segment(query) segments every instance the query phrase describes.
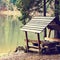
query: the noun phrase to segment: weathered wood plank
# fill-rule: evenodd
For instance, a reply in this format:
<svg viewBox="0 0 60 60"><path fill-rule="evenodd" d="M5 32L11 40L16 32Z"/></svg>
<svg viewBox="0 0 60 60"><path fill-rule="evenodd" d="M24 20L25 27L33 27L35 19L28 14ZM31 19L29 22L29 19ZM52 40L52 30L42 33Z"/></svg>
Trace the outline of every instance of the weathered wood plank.
<svg viewBox="0 0 60 60"><path fill-rule="evenodd" d="M49 22L53 20L44 20L46 21L42 20L32 20L29 22L27 23L38 22Z"/></svg>
<svg viewBox="0 0 60 60"><path fill-rule="evenodd" d="M38 26L40 27L34 26L26 26L22 28L28 28L35 29L33 28L37 29L38 27L38 29L43 28L45 28L45 26Z"/></svg>
<svg viewBox="0 0 60 60"><path fill-rule="evenodd" d="M26 31L35 32L36 33L40 33L42 31L35 30L23 29L20 30Z"/></svg>
<svg viewBox="0 0 60 60"><path fill-rule="evenodd" d="M28 27L30 28L24 27L23 29L31 30L35 30L40 31L44 29L45 28L38 28L40 29L34 28L32 28Z"/></svg>
<svg viewBox="0 0 60 60"><path fill-rule="evenodd" d="M32 26L36 26L41 27L45 27L49 24L45 23L47 24L40 24L42 25L34 24L30 24L23 27Z"/></svg>
<svg viewBox="0 0 60 60"><path fill-rule="evenodd" d="M44 29L44 27L25 27L22 29L35 29L33 30L38 29L36 30Z"/></svg>
<svg viewBox="0 0 60 60"><path fill-rule="evenodd" d="M36 46L29 46L29 48L40 49Z"/></svg>
<svg viewBox="0 0 60 60"><path fill-rule="evenodd" d="M45 19L54 19L56 17L45 17L47 16L43 17L37 16L32 18L36 18Z"/></svg>
<svg viewBox="0 0 60 60"><path fill-rule="evenodd" d="M32 40L28 39L28 42L33 43L38 43L38 40ZM45 42L41 40L40 39L40 43L44 44L43 43ZM23 40L26 41L26 40L27 39Z"/></svg>
<svg viewBox="0 0 60 60"><path fill-rule="evenodd" d="M25 25L21 30L34 32L40 33L41 31L45 29L45 27L47 27L50 22L55 18L53 17L36 17L32 18L30 22Z"/></svg>
<svg viewBox="0 0 60 60"><path fill-rule="evenodd" d="M29 25L36 25L40 26L42 24L43 26L44 24L45 23L41 23L39 24L26 24ZM48 24L47 22L45 25Z"/></svg>
<svg viewBox="0 0 60 60"><path fill-rule="evenodd" d="M39 20L42 21L51 21L53 19L30 19L34 21L34 20L39 21Z"/></svg>
<svg viewBox="0 0 60 60"><path fill-rule="evenodd" d="M32 23L37 24L41 24L46 23L50 23L52 21L45 21L47 22L43 21L37 21L39 22L36 21L32 21L34 22L30 22L26 24L34 24Z"/></svg>
<svg viewBox="0 0 60 60"><path fill-rule="evenodd" d="M53 42L60 42L60 39L56 38L51 38L45 37L45 40Z"/></svg>
<svg viewBox="0 0 60 60"><path fill-rule="evenodd" d="M25 25L25 27L45 27L45 25L39 25L41 26L35 25Z"/></svg>

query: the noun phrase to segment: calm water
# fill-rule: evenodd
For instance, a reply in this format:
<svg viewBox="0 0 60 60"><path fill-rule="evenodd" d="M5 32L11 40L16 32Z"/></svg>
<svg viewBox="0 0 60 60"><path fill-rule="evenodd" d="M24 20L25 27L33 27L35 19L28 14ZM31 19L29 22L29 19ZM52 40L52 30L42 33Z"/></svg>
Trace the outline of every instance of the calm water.
<svg viewBox="0 0 60 60"><path fill-rule="evenodd" d="M3 15L0 15L0 55L3 54L4 56L4 53L9 53L14 51L15 50L17 46L24 46L25 45L24 38L25 40L25 35L23 31L20 30L21 26L23 26L23 23L22 25L21 20L20 22L17 16L9 16L5 15L7 16ZM29 39L32 39L37 40L37 34L33 33L28 32L30 33L28 33Z"/></svg>
<svg viewBox="0 0 60 60"><path fill-rule="evenodd" d="M23 32L20 31L20 29L22 25L22 24L18 19L18 17L14 16L9 16L5 15L7 16L3 15L0 15L0 55L2 53L6 53L13 52L14 51L16 47L20 45L20 46L23 45L24 41L23 43L24 37L21 36L24 36Z"/></svg>

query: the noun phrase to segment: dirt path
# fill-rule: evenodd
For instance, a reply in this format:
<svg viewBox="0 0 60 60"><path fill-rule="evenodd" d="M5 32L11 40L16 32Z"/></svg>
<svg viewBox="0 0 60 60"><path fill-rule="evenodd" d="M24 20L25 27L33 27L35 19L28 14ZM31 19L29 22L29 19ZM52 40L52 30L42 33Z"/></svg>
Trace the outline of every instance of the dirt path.
<svg viewBox="0 0 60 60"><path fill-rule="evenodd" d="M17 52L17 53L10 54L7 56L0 57L0 60L60 60L60 54L52 55L41 55L40 53L40 55L37 53L38 54L34 53L24 53L22 50L21 52Z"/></svg>

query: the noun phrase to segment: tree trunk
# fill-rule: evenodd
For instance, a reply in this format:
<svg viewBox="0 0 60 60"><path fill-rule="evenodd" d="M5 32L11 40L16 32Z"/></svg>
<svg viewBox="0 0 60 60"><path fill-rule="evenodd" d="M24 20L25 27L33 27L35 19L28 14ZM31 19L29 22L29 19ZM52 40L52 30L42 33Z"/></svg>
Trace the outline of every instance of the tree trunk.
<svg viewBox="0 0 60 60"><path fill-rule="evenodd" d="M57 23L58 22L60 24L59 18L60 13L59 9L60 11L60 6L59 8L60 4L60 1L59 0L55 0L55 17L58 17ZM60 31L55 31L54 33L55 37L54 35L55 38L60 38Z"/></svg>

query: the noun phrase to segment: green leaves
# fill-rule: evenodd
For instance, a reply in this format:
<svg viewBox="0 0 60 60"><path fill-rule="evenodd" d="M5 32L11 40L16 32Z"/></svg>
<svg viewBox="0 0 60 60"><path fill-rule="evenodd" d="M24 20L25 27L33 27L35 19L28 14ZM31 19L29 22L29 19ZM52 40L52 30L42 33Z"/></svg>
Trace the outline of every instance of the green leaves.
<svg viewBox="0 0 60 60"><path fill-rule="evenodd" d="M31 11L38 11L40 14L41 10L41 7L42 9L44 5L44 1L43 3L44 0L17 0L16 3L17 8L18 6L18 11L19 9L22 14L22 16L20 16L20 21L22 21L24 25L26 22L27 19L29 21L31 17L30 15ZM58 1L59 1L59 5L57 4L56 6L55 13L58 12L59 12L60 15L60 0L56 0ZM55 0L46 0L46 3L47 7L46 8L48 9L52 1L54 2ZM34 8L36 9L33 9ZM42 12L43 12L43 11L42 10Z"/></svg>
<svg viewBox="0 0 60 60"><path fill-rule="evenodd" d="M17 0L16 3L16 5L22 14L22 17L21 15L20 19L24 25L25 24L26 24L27 17L28 18L29 18L29 13L28 13L30 5L30 2L33 0ZM28 19L28 20L29 20L29 19Z"/></svg>

